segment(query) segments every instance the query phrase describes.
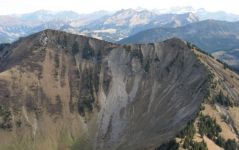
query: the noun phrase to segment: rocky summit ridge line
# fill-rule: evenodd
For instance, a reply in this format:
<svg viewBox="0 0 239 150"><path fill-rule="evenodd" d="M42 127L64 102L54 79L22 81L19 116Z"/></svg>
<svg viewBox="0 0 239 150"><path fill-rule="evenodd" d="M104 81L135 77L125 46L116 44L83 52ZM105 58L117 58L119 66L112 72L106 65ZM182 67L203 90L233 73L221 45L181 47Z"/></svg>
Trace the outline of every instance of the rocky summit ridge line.
<svg viewBox="0 0 239 150"><path fill-rule="evenodd" d="M186 126L187 122L194 118L199 110L202 101L207 92L208 86L208 71L184 41L174 38L158 43L127 45L120 45L86 37L53 30L46 30L21 39L0 49L0 118L0 144L0 149L16 149L20 150L41 149L49 150L56 149L70 149L118 150L129 150L152 149L174 138L177 133Z"/></svg>

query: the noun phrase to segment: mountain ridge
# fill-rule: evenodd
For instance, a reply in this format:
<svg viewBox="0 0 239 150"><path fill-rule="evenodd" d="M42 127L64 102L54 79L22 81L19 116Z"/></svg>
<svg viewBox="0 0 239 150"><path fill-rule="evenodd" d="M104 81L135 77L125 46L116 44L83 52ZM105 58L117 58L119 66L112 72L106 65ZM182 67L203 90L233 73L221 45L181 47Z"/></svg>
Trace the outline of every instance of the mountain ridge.
<svg viewBox="0 0 239 150"><path fill-rule="evenodd" d="M84 147L84 149L110 149L127 149L154 148L171 139L194 117L200 108L200 104L205 95L207 84L207 71L188 47L185 42L179 39L172 39L160 43L136 45L120 45L54 30L46 30L20 40L4 50L8 51L8 55L1 60L0 85L0 104L5 111L10 113L6 122L0 122L7 125L0 129L4 144L0 144L0 148L7 149L54 149L54 144L57 148L76 149Z"/></svg>
<svg viewBox="0 0 239 150"><path fill-rule="evenodd" d="M150 42L161 41L171 37L178 37L193 43L200 47L202 49L210 53L215 51L222 50L227 50L235 48L239 46L238 43L237 34L239 30L238 26L239 22L234 22L232 23L223 21L211 20L207 20L205 21L201 21L177 28L156 28L143 31L132 36L128 38L122 40L118 43L135 43ZM220 42L214 42L216 41L222 41ZM226 42L226 41L230 41L231 42Z"/></svg>
<svg viewBox="0 0 239 150"><path fill-rule="evenodd" d="M74 14L69 16L67 14L72 12L60 12L56 13L45 11L36 12L18 16L0 16L0 42L3 43L7 42L11 42L15 40L20 37L29 35L33 33L38 32L45 29L52 29L66 31L77 34L83 34L89 36L95 37L110 41L116 41L122 38L126 37L130 34L150 28L150 26L161 26L163 25L173 27L179 26L193 22L198 21L197 16L187 18L187 15L181 14L177 14L159 15L153 12L146 10L139 10L130 9L126 10L121 10L114 13L104 12L98 12L91 14L84 14L76 16ZM44 18L49 12L52 15L47 15L49 18ZM125 19L121 19L124 15Z"/></svg>

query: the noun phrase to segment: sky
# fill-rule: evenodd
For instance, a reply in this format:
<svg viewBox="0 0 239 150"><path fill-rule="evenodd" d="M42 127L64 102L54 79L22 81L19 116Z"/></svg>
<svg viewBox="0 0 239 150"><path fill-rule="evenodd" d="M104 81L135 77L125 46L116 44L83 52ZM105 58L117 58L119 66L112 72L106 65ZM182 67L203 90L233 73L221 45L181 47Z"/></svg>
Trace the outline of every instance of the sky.
<svg viewBox="0 0 239 150"><path fill-rule="evenodd" d="M45 10L59 11L64 10L70 10L75 11L81 14L85 13L89 13L100 10L114 11L122 9L133 8L137 8L139 7L149 9L163 9L173 7L178 7L191 6L194 8L203 8L209 11L226 11L224 12L239 14L239 0L0 0L0 15L15 14L20 14L44 9Z"/></svg>

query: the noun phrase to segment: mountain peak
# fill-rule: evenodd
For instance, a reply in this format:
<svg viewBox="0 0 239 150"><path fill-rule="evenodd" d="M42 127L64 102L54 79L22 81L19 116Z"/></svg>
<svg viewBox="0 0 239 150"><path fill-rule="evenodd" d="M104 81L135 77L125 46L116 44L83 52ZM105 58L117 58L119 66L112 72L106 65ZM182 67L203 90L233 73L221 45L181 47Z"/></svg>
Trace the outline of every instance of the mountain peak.
<svg viewBox="0 0 239 150"><path fill-rule="evenodd" d="M23 122L21 127L15 126L14 120L9 120L11 132L16 130L22 131L24 129L29 132L21 132L22 137L15 136L15 131L9 139L7 144L12 144L10 139L18 140L20 137L24 144L33 134L35 138L35 143L28 143L38 149L47 146L50 150L49 142L60 147L65 140L59 141L53 139L65 138L60 131L64 129L64 135L68 134L75 139L80 139L70 143L65 143L66 147L71 147L75 143L81 146L94 147L99 150L130 149L147 149L151 147L155 147L169 140L178 133L195 114L199 110L200 104L205 94L203 91L207 87L206 83L207 73L203 65L199 63L192 51L189 50L181 40L174 38L161 43L136 45L118 45L86 37L48 29L20 40L9 47L0 64L0 92L5 93L4 96L0 96L0 104L6 104L6 108L15 112L20 109L19 114L11 113L12 117ZM31 122L24 118L26 115L35 122ZM10 78L6 78L5 74L10 74ZM51 136L50 141L44 136ZM86 141L83 144L78 141ZM28 124L29 122L37 128ZM14 83L14 90L11 88ZM49 128L52 130L43 130Z"/></svg>
<svg viewBox="0 0 239 150"><path fill-rule="evenodd" d="M75 38L79 38L89 40L100 41L108 43L105 41L101 40L91 37L90 37L83 35L75 34L59 30L50 29L46 29L44 30L34 34L34 35L38 35L37 36L42 38L43 37L44 37L56 40L56 38L64 36L66 38L70 38L74 40ZM30 35L29 37L31 37ZM28 38L27 36L26 38Z"/></svg>

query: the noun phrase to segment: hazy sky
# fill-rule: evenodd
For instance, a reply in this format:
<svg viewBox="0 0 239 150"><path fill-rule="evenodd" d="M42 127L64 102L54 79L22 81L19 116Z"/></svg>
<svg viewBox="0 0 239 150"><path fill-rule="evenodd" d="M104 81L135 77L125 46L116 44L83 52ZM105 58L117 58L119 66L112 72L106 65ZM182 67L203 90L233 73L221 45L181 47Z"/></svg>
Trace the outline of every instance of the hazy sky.
<svg viewBox="0 0 239 150"><path fill-rule="evenodd" d="M0 0L0 15L7 14L15 14L29 12L41 9L52 10L56 11L61 10L71 10L75 11L79 13L87 13L99 10L107 10L112 11L122 9L131 8L135 8L140 7L150 9L158 9L181 6L191 6L195 8L204 8L210 11L215 11L222 10L227 12L239 14L239 0Z"/></svg>

